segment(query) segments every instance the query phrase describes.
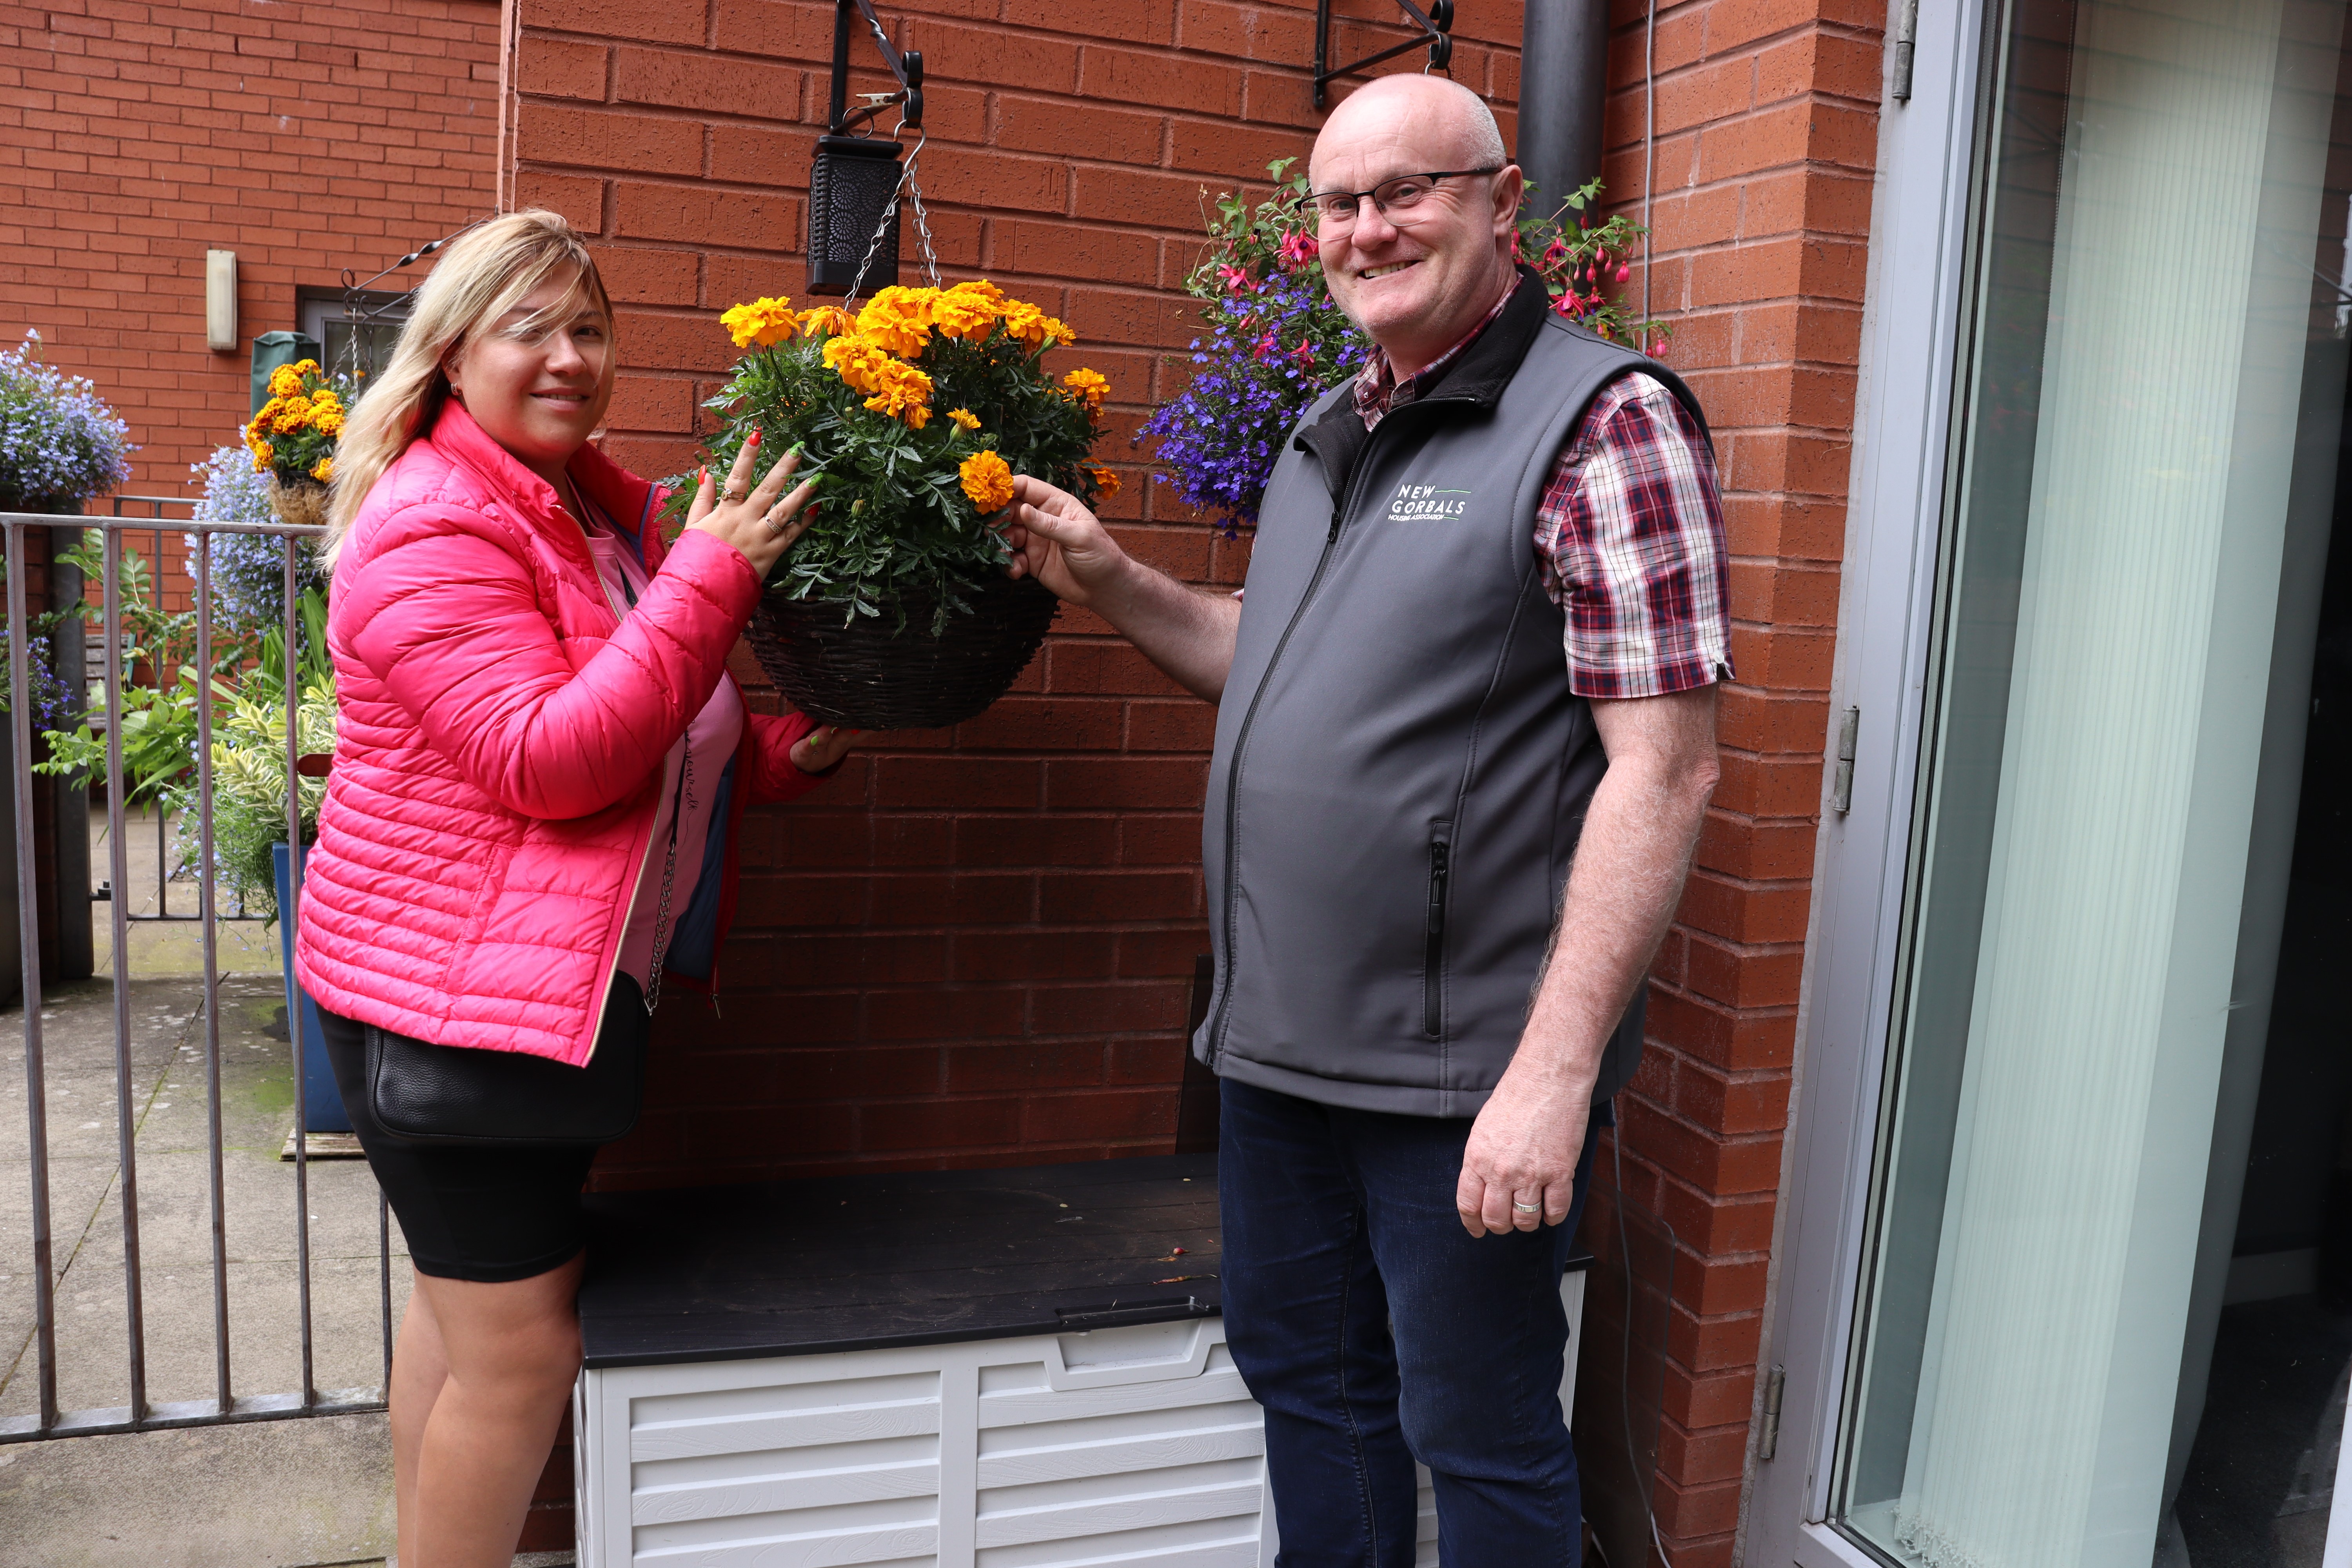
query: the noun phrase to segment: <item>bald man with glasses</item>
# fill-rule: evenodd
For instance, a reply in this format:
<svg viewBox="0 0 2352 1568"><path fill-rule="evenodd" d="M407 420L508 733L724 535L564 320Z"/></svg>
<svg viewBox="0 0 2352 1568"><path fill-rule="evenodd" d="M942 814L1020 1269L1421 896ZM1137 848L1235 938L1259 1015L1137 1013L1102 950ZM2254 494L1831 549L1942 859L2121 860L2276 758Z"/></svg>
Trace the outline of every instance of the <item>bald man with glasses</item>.
<svg viewBox="0 0 2352 1568"><path fill-rule="evenodd" d="M1523 181L1476 95L1440 78L1397 76L1368 83L1330 115L1309 161L1321 261L1334 298L1375 345L1359 376L1318 399L1293 434L1263 500L1244 596L1200 594L1129 558L1073 497L1024 476L1006 532L1023 573L1101 615L1175 679L1220 708L1202 846L1217 984L1194 1049L1221 1077L1222 1282L1231 1352L1266 1415L1267 1464L1286 1568L1402 1568L1415 1558L1414 1459L1433 1472L1442 1561L1464 1568L1578 1563L1581 1495L1558 1392L1567 1331L1558 1289L1591 1173L1594 1138L1640 1056L1642 983L1676 905L1716 779L1716 685L1730 676L1724 530L1704 416L1670 370L1563 320L1511 251Z"/></svg>

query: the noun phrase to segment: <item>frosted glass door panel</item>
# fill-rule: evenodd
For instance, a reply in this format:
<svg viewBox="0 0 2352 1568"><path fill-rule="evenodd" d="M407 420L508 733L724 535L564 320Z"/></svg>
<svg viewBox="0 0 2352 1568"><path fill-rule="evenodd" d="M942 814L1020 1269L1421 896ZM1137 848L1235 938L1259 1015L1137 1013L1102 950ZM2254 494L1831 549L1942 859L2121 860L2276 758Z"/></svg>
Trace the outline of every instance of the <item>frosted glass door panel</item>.
<svg viewBox="0 0 2352 1568"><path fill-rule="evenodd" d="M2280 0L2087 0L1996 16L1961 419L1938 575L1937 633L1898 997L1832 1516L1888 1560L1934 1568L2147 1568L2156 1552L2243 895L2289 508L2333 488L2294 482L2309 342L2335 334L2336 290L2315 280L2343 9Z"/></svg>

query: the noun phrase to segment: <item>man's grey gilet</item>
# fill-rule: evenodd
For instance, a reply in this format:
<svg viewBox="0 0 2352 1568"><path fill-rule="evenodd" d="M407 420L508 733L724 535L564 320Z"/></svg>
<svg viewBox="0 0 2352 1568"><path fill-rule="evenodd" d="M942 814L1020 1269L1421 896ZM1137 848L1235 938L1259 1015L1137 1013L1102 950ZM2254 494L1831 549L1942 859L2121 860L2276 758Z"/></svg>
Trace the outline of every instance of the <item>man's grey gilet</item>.
<svg viewBox="0 0 2352 1568"><path fill-rule="evenodd" d="M1698 416L1696 403L1672 372L1552 315L1539 286L1526 279L1509 306L1423 397L1395 409L1367 437L1346 383L1312 406L1275 470L1261 509L1234 662L1221 703L1204 821L1204 868L1217 982L1195 1051L1222 1076L1321 1102L1423 1116L1469 1117L1483 1105L1514 1055L1591 796L1607 764L1588 705L1567 684L1562 612L1543 589L1534 542L1538 505L1557 458L1589 403L1607 382L1638 368L1666 384ZM1602 1061L1595 1098L1612 1095L1632 1073L1642 1047L1639 991Z"/></svg>

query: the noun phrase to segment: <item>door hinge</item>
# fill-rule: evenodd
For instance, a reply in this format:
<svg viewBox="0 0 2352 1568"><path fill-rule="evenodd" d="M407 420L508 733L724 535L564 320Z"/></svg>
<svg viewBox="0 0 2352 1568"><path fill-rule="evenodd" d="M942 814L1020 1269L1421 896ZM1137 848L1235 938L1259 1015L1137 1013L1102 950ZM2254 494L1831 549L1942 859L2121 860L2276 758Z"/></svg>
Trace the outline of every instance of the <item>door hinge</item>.
<svg viewBox="0 0 2352 1568"><path fill-rule="evenodd" d="M1912 95L1917 16L1917 0L1904 0L1900 13L1895 43L1891 97L1897 102L1907 102Z"/></svg>
<svg viewBox="0 0 2352 1568"><path fill-rule="evenodd" d="M1859 721L1859 708L1848 707L1841 721L1835 761L1836 764L1833 779L1832 807L1835 813L1844 816L1851 808Z"/></svg>
<svg viewBox="0 0 2352 1568"><path fill-rule="evenodd" d="M1767 1380L1761 1425L1758 1445L1759 1461L1769 1461L1776 1458L1785 1383L1784 1368L1775 1365Z"/></svg>

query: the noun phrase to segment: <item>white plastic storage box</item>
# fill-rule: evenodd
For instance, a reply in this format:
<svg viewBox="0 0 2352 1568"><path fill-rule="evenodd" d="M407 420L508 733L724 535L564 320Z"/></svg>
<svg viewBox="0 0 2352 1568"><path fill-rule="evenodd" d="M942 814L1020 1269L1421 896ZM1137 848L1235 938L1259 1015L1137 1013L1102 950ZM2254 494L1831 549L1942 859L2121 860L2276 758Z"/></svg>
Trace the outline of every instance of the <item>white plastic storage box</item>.
<svg viewBox="0 0 2352 1568"><path fill-rule="evenodd" d="M598 1197L594 1267L580 1299L586 1362L574 1408L581 1568L1272 1568L1276 1537L1264 1490L1262 1419L1227 1353L1219 1307L1213 1154L982 1172L928 1173ZM1584 1274L1574 1267L1562 1282L1572 1332L1560 1395L1571 1410ZM1435 1563L1435 1514L1423 1476L1419 1562Z"/></svg>

